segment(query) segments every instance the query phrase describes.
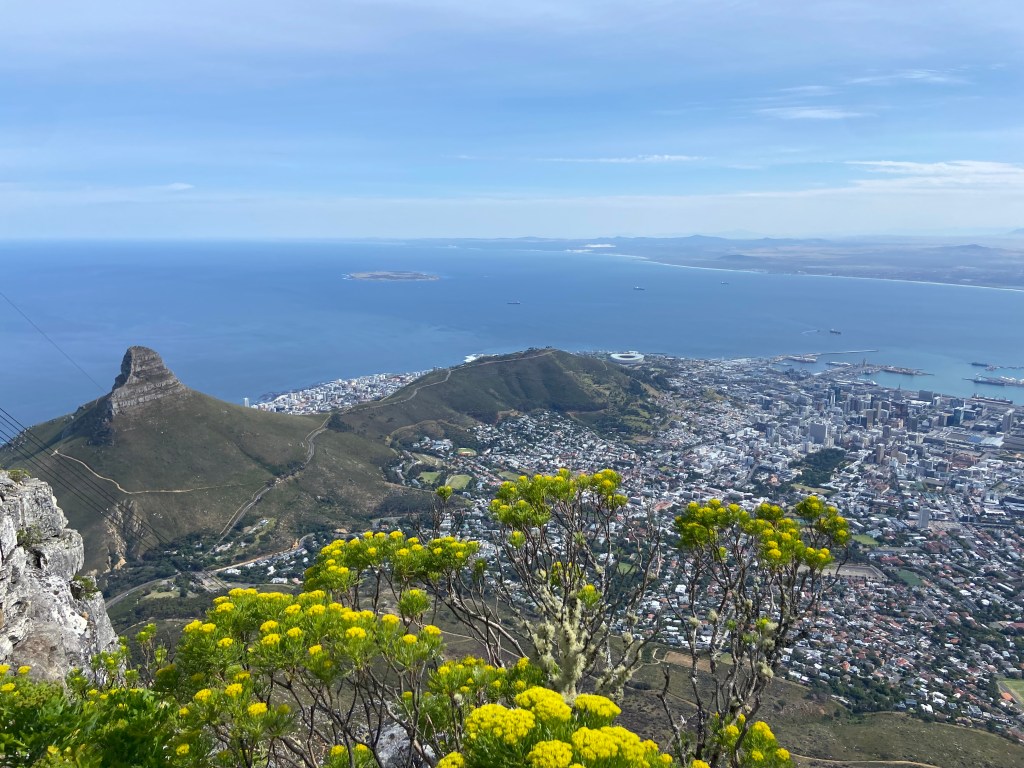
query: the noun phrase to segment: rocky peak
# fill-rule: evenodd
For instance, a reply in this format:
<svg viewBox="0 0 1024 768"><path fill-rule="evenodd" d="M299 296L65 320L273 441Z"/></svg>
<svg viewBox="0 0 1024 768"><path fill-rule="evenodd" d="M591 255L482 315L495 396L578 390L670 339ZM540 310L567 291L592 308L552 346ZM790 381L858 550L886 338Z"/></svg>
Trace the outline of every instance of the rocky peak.
<svg viewBox="0 0 1024 768"><path fill-rule="evenodd" d="M35 675L52 679L63 679L73 667L87 668L90 660L97 652L116 650L117 639L106 613L104 601L89 581L77 576L84 563L83 541L77 531L66 528L67 520L57 504L50 486L39 480L28 478L16 480L7 472L0 471L0 663L31 666Z"/></svg>
<svg viewBox="0 0 1024 768"><path fill-rule="evenodd" d="M186 388L166 366L158 353L151 349L141 346L132 346L127 350L122 361L120 375L115 379L114 386L109 396L110 416L115 416L137 406L172 395L185 392Z"/></svg>

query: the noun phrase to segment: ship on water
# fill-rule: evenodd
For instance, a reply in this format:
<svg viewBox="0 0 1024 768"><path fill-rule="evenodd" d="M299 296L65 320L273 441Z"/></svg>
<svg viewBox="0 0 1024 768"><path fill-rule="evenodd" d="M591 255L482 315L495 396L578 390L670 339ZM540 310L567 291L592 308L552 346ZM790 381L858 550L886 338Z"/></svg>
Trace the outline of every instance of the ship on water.
<svg viewBox="0 0 1024 768"><path fill-rule="evenodd" d="M970 364L973 366L977 367L981 367L985 368L989 367L989 364L985 362L971 362Z"/></svg>
<svg viewBox="0 0 1024 768"><path fill-rule="evenodd" d="M1024 387L1024 379L1017 379L1010 377L1003 376L995 377L985 377L980 376L968 379L974 383L981 384L985 384L997 386L1009 386Z"/></svg>
<svg viewBox="0 0 1024 768"><path fill-rule="evenodd" d="M832 334L837 335L841 335L842 331L833 328L829 330L829 333Z"/></svg>

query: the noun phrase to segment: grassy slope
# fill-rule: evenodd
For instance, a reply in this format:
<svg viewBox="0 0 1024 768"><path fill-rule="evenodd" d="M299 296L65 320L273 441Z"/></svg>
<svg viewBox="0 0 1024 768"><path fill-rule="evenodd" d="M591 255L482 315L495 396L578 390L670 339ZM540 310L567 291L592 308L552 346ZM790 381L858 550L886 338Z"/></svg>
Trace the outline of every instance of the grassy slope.
<svg viewBox="0 0 1024 768"><path fill-rule="evenodd" d="M342 417L358 434L381 438L402 438L415 432L415 428L432 427L439 434L447 427L467 427L476 422L494 423L503 412L524 412L540 409L568 413L591 423L605 414L620 415L640 401L645 389L619 366L592 358L577 356L555 350L532 350L527 352L480 360L451 369L432 372L380 402L358 407Z"/></svg>
<svg viewBox="0 0 1024 768"><path fill-rule="evenodd" d="M71 523L86 539L89 567L102 567L106 556L106 525L93 506L66 492L53 476L73 477L68 471L87 472L82 466L53 455L54 448L87 464L94 472L119 484L89 477L115 499L131 499L148 523L167 539L198 531L206 535L218 533L230 517L260 488L300 466L306 456L305 437L323 423L325 416L290 416L242 408L190 391L136 408L115 418L111 444L89 444L101 423L103 400L88 404L73 415L32 428L36 437L47 446L35 455L47 468L30 470L50 480ZM400 491L406 507L418 505L418 492L388 485L381 470L396 456L387 444L391 437L408 437L420 432L442 434L483 421L492 423L504 412L543 409L569 413L582 419L611 419L639 424L651 415L643 406L644 386L618 365L553 350L534 350L431 373L381 403L368 404L342 415L340 427L319 434L314 459L304 471L273 488L249 513L243 524L265 517L274 520L274 535L266 545L282 544L313 526L357 527L376 515L382 500ZM108 509L111 502L77 482L78 491ZM0 455L0 465L18 466L17 457Z"/></svg>
<svg viewBox="0 0 1024 768"><path fill-rule="evenodd" d="M121 493L113 483L92 479L116 498L131 498L154 528L168 538L194 531L217 533L233 513L263 485L302 462L306 454L304 438L321 424L324 417L273 414L231 405L194 392L150 404L115 420L116 434L112 445L90 445L85 434L59 439L70 422L67 417L34 428L37 437L49 447L35 458L67 478L69 466L84 472L84 468L52 455L53 448L83 461L98 474L116 481L127 491L178 490L184 493ZM328 522L345 523L360 513L366 500L381 497L387 491L379 467L391 452L354 435L327 431L317 437L317 453L305 472L270 492L253 511L255 516L273 516L283 525L279 538L283 539L305 526ZM85 535L91 566L103 559L105 527L93 508L55 484L59 501L71 523ZM99 500L99 496L79 484L79 490ZM17 464L12 458L0 456L0 463ZM85 408L75 415L79 419L89 418Z"/></svg>

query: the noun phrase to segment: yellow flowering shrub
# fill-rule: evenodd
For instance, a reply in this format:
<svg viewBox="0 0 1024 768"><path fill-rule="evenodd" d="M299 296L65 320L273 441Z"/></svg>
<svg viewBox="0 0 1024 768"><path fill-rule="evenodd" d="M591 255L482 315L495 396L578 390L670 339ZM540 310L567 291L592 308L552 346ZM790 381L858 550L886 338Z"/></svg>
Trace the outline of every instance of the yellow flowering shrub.
<svg viewBox="0 0 1024 768"><path fill-rule="evenodd" d="M779 745L770 727L763 721L748 722L741 714L734 722L722 727L716 727L713 743L718 754L724 756L729 764L743 768L792 768L793 764L790 753Z"/></svg>
<svg viewBox="0 0 1024 768"><path fill-rule="evenodd" d="M503 667L476 657L445 660L443 631L425 620L445 578L479 561L479 544L447 536L424 542L399 532L366 534L326 546L307 573L306 589L298 594L237 588L215 599L204 617L185 625L173 656L153 646L153 626L138 635L140 657L154 664L151 685L128 663L127 644L117 653L101 654L88 672L72 675L67 688L32 680L30 668L0 665L0 763L22 766L170 766L174 768L292 764L296 744L320 768L375 768L373 735L396 723L413 731L420 757L442 755L437 768L658 768L673 765L673 757L614 722L622 712L615 702L601 695L551 691L552 680L540 654ZM514 526L540 519L549 500L584 493L614 510L621 506L618 475L605 472L574 477L565 472L510 484L496 499L497 509L526 553L537 544L532 531ZM838 537L846 523L821 503L807 503L793 526L771 508L743 520L763 559L815 569L833 556L821 539L801 544L801 536ZM792 761L766 725L737 719L714 731L713 747L728 763L741 768L789 768ZM543 584L573 599L581 616L592 615L605 600L591 575L567 558L550 560ZM695 516L694 541L706 539L718 552L712 518L737 514L725 507ZM749 632L752 639L771 637L772 622L759 619ZM709 768L692 754L683 756L686 768Z"/></svg>
<svg viewBox="0 0 1024 768"><path fill-rule="evenodd" d="M186 766L185 756L176 752L167 754L167 745L174 742L180 727L179 710L151 689L137 684L136 676L126 665L124 649L97 660L97 668L104 670L109 663L117 674L97 684L78 671L70 675L66 685L32 679L30 667L23 665L14 670L7 665L0 665L0 764L7 766L79 766L83 768L130 765L145 768Z"/></svg>
<svg viewBox="0 0 1024 768"><path fill-rule="evenodd" d="M351 592L366 573L386 573L397 587L423 581L435 581L464 567L478 556L479 542L446 536L423 543L416 537L407 537L400 531L393 531L388 534L380 532L332 542L323 548L313 564L304 574L307 587L325 590L337 596Z"/></svg>
<svg viewBox="0 0 1024 768"><path fill-rule="evenodd" d="M439 765L449 765L455 768L489 768L494 765L517 766L532 768L662 768L673 765L673 757L661 751L655 742L642 740L637 734L612 723L619 713L618 707L604 697L592 695L568 705L557 692L533 686L515 697L517 707L513 708L494 703L484 704L471 712L465 720L465 733L461 751L448 753ZM587 725L596 719L608 721L597 727Z"/></svg>

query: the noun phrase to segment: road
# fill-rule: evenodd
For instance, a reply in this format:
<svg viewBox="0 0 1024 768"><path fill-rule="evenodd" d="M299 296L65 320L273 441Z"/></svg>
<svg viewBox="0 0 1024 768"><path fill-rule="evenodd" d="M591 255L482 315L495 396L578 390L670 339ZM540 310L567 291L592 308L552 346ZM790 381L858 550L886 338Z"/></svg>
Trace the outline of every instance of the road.
<svg viewBox="0 0 1024 768"><path fill-rule="evenodd" d="M238 508L219 534L216 544L222 543L236 525L269 491L291 478L296 476L306 468L312 460L315 454L315 439L327 429L327 423L332 416L328 415L320 426L310 432L303 441L307 444L307 450L305 460L298 469L287 475L274 478L272 482L255 491L249 500Z"/></svg>
<svg viewBox="0 0 1024 768"><path fill-rule="evenodd" d="M211 592L221 592L226 591L231 587L216 575L232 568L237 568L250 563L284 554L295 552L304 547L313 534L308 534L296 540L289 548L261 554L250 559L217 568L200 571L186 572L189 576L201 582L206 589ZM165 582L184 572L178 571L172 576L157 578L131 588L106 600L106 605L108 609L132 595L138 592Z"/></svg>

